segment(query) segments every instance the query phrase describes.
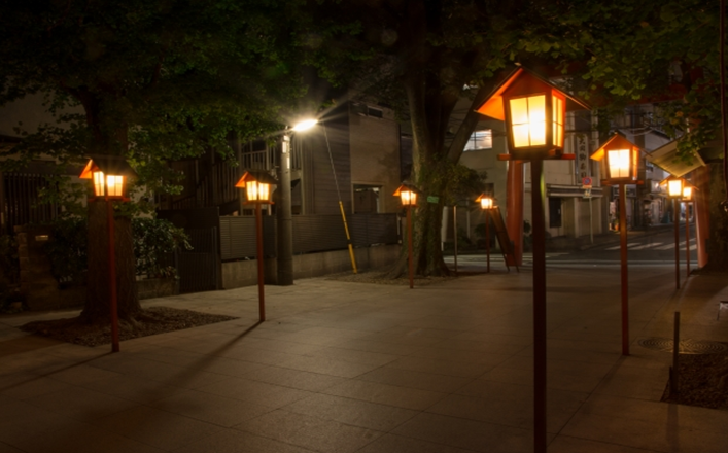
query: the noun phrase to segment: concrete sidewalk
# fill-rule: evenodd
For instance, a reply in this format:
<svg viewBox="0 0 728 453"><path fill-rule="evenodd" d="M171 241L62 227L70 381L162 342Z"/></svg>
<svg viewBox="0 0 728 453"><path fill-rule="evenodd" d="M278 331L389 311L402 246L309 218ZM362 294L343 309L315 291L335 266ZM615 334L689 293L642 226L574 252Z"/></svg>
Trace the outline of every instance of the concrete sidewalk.
<svg viewBox="0 0 728 453"><path fill-rule="evenodd" d="M531 270L507 273L497 268L491 274L467 277L420 287L351 283L321 279L297 280L292 287L266 287L268 321L257 326L256 287L192 294L146 301L145 306L157 305L239 316L236 320L123 342L120 353L109 354L110 346L88 348L26 336L15 327L33 319L74 316L76 312L7 316L0 318L0 452L277 452L386 453L532 452ZM548 270L549 377L548 426L551 453L726 452L728 448L728 412L659 403L667 380L671 354L639 346L641 338L671 338L673 311L681 310L683 338L728 342L728 312L716 320L719 300L728 300L728 283L724 275L695 275L676 293L671 268L645 267L630 271L631 356L621 357L619 269L574 267Z"/></svg>

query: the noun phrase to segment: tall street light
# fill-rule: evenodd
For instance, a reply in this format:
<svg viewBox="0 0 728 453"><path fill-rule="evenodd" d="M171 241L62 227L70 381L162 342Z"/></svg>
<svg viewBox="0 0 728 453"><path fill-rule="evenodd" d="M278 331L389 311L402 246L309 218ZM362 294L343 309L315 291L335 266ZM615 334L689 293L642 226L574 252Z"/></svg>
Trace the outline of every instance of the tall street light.
<svg viewBox="0 0 728 453"><path fill-rule="evenodd" d="M277 183L274 178L264 171L247 170L235 186L245 188L246 204L255 204L256 228L256 250L257 272L258 297L259 313L259 322L263 322L266 318L265 311L265 296L264 283L265 269L264 262L265 262L263 237L262 204L272 204L271 197L272 192L271 187Z"/></svg>
<svg viewBox="0 0 728 453"><path fill-rule="evenodd" d="M680 289L680 268L679 245L679 236L680 204L680 200L683 195L683 190L685 183L683 178L681 178L671 175L663 180L661 184L667 184L667 190L668 198L673 200L673 217L674 231L675 253L675 279L676 289Z"/></svg>
<svg viewBox="0 0 728 453"><path fill-rule="evenodd" d="M108 252L109 294L109 304L111 323L112 352L119 352L118 318L117 297L115 248L114 241L115 235L112 201L129 201L127 180L136 176L135 172L122 156L106 155L93 155L79 177L83 179L92 179L95 197L88 201L97 202L105 199L107 210Z"/></svg>
<svg viewBox="0 0 728 453"><path fill-rule="evenodd" d="M575 154L563 154L565 113L567 109L589 108L586 104L570 96L545 79L519 66L478 109L480 113L506 122L507 136L510 154L498 154L498 161L529 161L531 166L533 283L534 400L534 452L545 453L547 448L546 415L546 346L547 335L545 235L546 231L544 208L545 187L543 169L543 160L574 160Z"/></svg>
<svg viewBox="0 0 728 453"><path fill-rule="evenodd" d="M490 244L489 221L489 214L494 206L494 202L492 197L484 194L479 196L476 200L480 205L485 215L485 227L486 245L487 267L487 273L491 272L490 271Z"/></svg>
<svg viewBox="0 0 728 453"><path fill-rule="evenodd" d="M290 143L293 133L309 130L317 124L317 119L305 119L284 132L280 149L279 162L279 173L278 178L280 185L279 205L277 211L278 243L277 254L277 285L293 285L293 260L291 204L290 153Z"/></svg>
<svg viewBox="0 0 728 453"><path fill-rule="evenodd" d="M622 355L629 355L629 317L627 251L626 198L626 184L643 184L643 181L638 181L637 173L638 167L639 148L620 134L615 134L592 155L591 159L598 161L604 160L606 177L601 183L605 185L619 185L620 236L621 280L622 343Z"/></svg>
<svg viewBox="0 0 728 453"><path fill-rule="evenodd" d="M407 226L408 248L408 271L410 288L413 288L414 265L413 256L413 238L412 215L412 208L417 206L417 190L412 186L408 184L403 184L395 190L393 195L401 198L402 205L407 209Z"/></svg>

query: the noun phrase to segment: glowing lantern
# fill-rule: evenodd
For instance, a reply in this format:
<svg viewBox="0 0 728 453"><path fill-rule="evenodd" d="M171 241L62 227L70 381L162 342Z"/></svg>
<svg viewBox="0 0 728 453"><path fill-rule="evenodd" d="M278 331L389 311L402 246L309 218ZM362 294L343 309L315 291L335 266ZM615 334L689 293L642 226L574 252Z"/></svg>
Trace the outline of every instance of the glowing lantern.
<svg viewBox="0 0 728 453"><path fill-rule="evenodd" d="M245 188L246 198L248 204L272 204L271 198L272 194L271 186L275 185L277 181L265 171L247 170L235 186Z"/></svg>
<svg viewBox="0 0 728 453"><path fill-rule="evenodd" d="M615 134L592 155L591 159L598 161L605 160L606 176L605 184L631 184L640 183L637 180L639 149L638 147L619 134Z"/></svg>
<svg viewBox="0 0 728 453"><path fill-rule="evenodd" d="M92 179L94 188L95 197L100 198L127 200L128 180L136 176L135 172L123 157L111 155L94 155L85 167L79 177L82 179Z"/></svg>
<svg viewBox="0 0 728 453"><path fill-rule="evenodd" d="M564 145L565 111L580 108L589 109L587 105L563 92L550 82L523 68L518 68L485 102L477 111L487 116L506 121L508 141L511 155L499 155L498 160L527 160L561 158Z"/></svg>
<svg viewBox="0 0 728 453"><path fill-rule="evenodd" d="M408 207L417 206L417 192L415 188L407 184L403 184L398 187L393 195L401 198L402 204L403 206Z"/></svg>

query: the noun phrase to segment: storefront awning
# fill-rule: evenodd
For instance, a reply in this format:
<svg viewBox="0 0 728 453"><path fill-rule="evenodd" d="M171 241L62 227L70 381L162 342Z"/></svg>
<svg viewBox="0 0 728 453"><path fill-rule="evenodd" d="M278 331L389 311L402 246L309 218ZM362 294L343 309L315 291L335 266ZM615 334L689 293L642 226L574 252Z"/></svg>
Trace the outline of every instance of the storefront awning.
<svg viewBox="0 0 728 453"><path fill-rule="evenodd" d="M677 177L681 177L686 174L697 168L704 166L705 164L699 154L695 153L691 161L687 162L679 158L677 154L677 139L658 148L651 152L645 154L647 161L659 167L669 173Z"/></svg>

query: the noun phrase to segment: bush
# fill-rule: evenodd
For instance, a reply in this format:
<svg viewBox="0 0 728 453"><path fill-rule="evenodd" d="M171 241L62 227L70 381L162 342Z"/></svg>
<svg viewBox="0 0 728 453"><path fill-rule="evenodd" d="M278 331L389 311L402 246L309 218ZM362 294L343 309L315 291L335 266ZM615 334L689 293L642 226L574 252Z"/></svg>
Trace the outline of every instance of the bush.
<svg viewBox="0 0 728 453"><path fill-rule="evenodd" d="M169 221L155 218L132 218L132 231L136 264L136 274L151 277L176 277L176 269L172 266L164 263L164 255L173 253L176 248L192 249L183 230L176 227ZM51 262L51 270L55 278L62 283L81 283L83 272L87 270L88 264L87 248L88 244L88 223L86 218L80 217L66 217L57 219L53 223L55 228L54 239L45 245L45 250Z"/></svg>
<svg viewBox="0 0 728 453"><path fill-rule="evenodd" d="M136 275L144 275L148 277L176 277L176 271L175 267L164 263L164 256L173 253L177 248L192 249L187 237L183 230L174 226L170 221L156 218L142 218L138 217L132 219L132 228L134 239L134 251L136 259Z"/></svg>

